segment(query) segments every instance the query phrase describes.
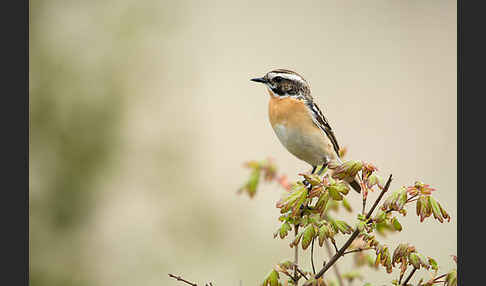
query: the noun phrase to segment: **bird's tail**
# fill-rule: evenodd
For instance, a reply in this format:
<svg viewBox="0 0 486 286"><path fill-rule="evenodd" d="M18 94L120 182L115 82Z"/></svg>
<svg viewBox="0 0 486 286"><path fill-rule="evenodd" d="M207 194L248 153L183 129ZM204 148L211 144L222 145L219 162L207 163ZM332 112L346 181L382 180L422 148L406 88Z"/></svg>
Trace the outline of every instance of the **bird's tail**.
<svg viewBox="0 0 486 286"><path fill-rule="evenodd" d="M355 179L349 183L354 190L358 193L362 192L361 191L361 187L360 184L355 180L357 179Z"/></svg>

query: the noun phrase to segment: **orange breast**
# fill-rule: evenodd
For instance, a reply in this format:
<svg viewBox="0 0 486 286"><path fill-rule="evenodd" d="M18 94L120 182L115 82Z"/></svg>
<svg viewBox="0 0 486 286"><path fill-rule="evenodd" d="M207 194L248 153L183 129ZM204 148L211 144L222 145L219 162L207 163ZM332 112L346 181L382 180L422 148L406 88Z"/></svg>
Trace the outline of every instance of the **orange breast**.
<svg viewBox="0 0 486 286"><path fill-rule="evenodd" d="M269 104L269 116L270 122L273 127L277 124L279 124L293 128L304 129L310 129L318 131L318 127L314 124L305 104L301 101L290 97L282 98L271 96Z"/></svg>
<svg viewBox="0 0 486 286"><path fill-rule="evenodd" d="M278 138L288 151L300 159L314 166L322 164L326 159L333 160L337 158L331 142L321 129L314 123L306 105L302 101L288 97L282 98L276 97L271 94L269 105L269 116L270 122Z"/></svg>

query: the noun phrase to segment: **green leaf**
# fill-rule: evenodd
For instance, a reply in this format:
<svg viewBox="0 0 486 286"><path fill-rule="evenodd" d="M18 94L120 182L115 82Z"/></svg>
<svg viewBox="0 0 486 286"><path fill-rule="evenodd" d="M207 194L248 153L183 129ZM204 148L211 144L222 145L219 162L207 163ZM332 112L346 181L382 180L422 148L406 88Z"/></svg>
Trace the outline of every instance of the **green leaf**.
<svg viewBox="0 0 486 286"><path fill-rule="evenodd" d="M446 282L445 283L446 286L456 286L457 284L457 270L455 269L448 273L445 279Z"/></svg>
<svg viewBox="0 0 486 286"><path fill-rule="evenodd" d="M319 245L322 246L324 241L328 238L331 237L333 237L334 234L326 223L319 228L318 237L319 235Z"/></svg>
<svg viewBox="0 0 486 286"><path fill-rule="evenodd" d="M276 270L272 269L272 271L266 276L264 281L262 284L262 286L278 286L278 282L279 276L278 272Z"/></svg>
<svg viewBox="0 0 486 286"><path fill-rule="evenodd" d="M340 220L336 220L335 223L339 231L343 233L344 234L351 234L353 231L352 227L348 225L345 221Z"/></svg>
<svg viewBox="0 0 486 286"><path fill-rule="evenodd" d="M367 186L370 190L374 185L378 184L378 178L376 174L371 174L368 178L367 182Z"/></svg>
<svg viewBox="0 0 486 286"><path fill-rule="evenodd" d="M428 196L429 202L429 203L431 206L434 217L442 223L443 223L442 213L441 212L440 208L438 204L432 196Z"/></svg>
<svg viewBox="0 0 486 286"><path fill-rule="evenodd" d="M358 172L363 168L363 162L359 161L348 161L336 167L333 176L335 178L343 179L347 177L351 177L351 178L355 177Z"/></svg>
<svg viewBox="0 0 486 286"><path fill-rule="evenodd" d="M375 261L375 267L378 267L380 264L381 260L381 256L382 256L381 252L377 254Z"/></svg>
<svg viewBox="0 0 486 286"><path fill-rule="evenodd" d="M345 183L341 182L337 184L336 183L336 187L338 191L339 192L343 194L343 195L347 195L348 194L350 189L349 188Z"/></svg>
<svg viewBox="0 0 486 286"><path fill-rule="evenodd" d="M351 282L356 279L362 280L363 279L363 275L358 271L354 270L343 274L342 277L350 282Z"/></svg>
<svg viewBox="0 0 486 286"><path fill-rule="evenodd" d="M316 203L315 207L322 213L324 211L329 200L329 193L327 192L323 192L320 196L317 202Z"/></svg>
<svg viewBox="0 0 486 286"><path fill-rule="evenodd" d="M343 198L342 202L343 206L348 212L352 212L352 208L348 201L344 198Z"/></svg>
<svg viewBox="0 0 486 286"><path fill-rule="evenodd" d="M361 232L365 229L366 225L366 223L362 221L359 221L357 224L356 228Z"/></svg>
<svg viewBox="0 0 486 286"><path fill-rule="evenodd" d="M430 265L428 259L423 255L419 253L417 253L418 256L420 260L421 265L425 268L428 269L430 268Z"/></svg>
<svg viewBox="0 0 486 286"><path fill-rule="evenodd" d="M290 193L285 197L281 199L277 202L276 206L281 209L280 213L285 213L292 209L292 215L295 216L298 212L300 210L300 206L304 203L307 198L308 193L308 189L302 184L297 184L297 185L293 187Z"/></svg>
<svg viewBox="0 0 486 286"><path fill-rule="evenodd" d="M397 201L397 210L399 210L403 208L406 203L408 197L407 195L407 191L408 190L404 189L399 193L399 197Z"/></svg>
<svg viewBox="0 0 486 286"><path fill-rule="evenodd" d="M343 199L343 196L338 190L335 186L331 186L326 189L328 190L330 197L334 200L339 201Z"/></svg>
<svg viewBox="0 0 486 286"><path fill-rule="evenodd" d="M409 258L409 263L415 267L415 268L420 269L420 264L421 266L420 259L417 254L418 253L410 253Z"/></svg>
<svg viewBox="0 0 486 286"><path fill-rule="evenodd" d="M392 220L392 224L395 230L400 231L402 230L402 227L400 223L396 217L395 216Z"/></svg>
<svg viewBox="0 0 486 286"><path fill-rule="evenodd" d="M299 243L303 235L303 232L302 232L298 234L295 238L291 244L292 246L293 244L296 248Z"/></svg>
<svg viewBox="0 0 486 286"><path fill-rule="evenodd" d="M320 179L317 175L313 175L303 174L302 175L313 187L319 185L321 183Z"/></svg>
<svg viewBox="0 0 486 286"><path fill-rule="evenodd" d="M375 216L374 219L376 223L380 223L385 221L386 219L386 213L380 210Z"/></svg>
<svg viewBox="0 0 486 286"><path fill-rule="evenodd" d="M395 209L395 205L397 200L398 200L400 194L399 191L395 191L385 199L382 209L385 210L390 210Z"/></svg>
<svg viewBox="0 0 486 286"><path fill-rule="evenodd" d="M416 205L416 215L419 216L420 216L421 211L422 212L421 208L422 210L422 199L421 201L420 196L418 200L417 198Z"/></svg>
<svg viewBox="0 0 486 286"><path fill-rule="evenodd" d="M288 231L291 230L291 227L289 223L287 222L283 224L282 225L280 229L279 235L281 239L285 238L288 234Z"/></svg>
<svg viewBox="0 0 486 286"><path fill-rule="evenodd" d="M428 261L430 265L433 270L438 270L438 266L437 262L433 259L434 258L428 257Z"/></svg>
<svg viewBox="0 0 486 286"><path fill-rule="evenodd" d="M438 204L440 208L441 212L441 213L443 217L443 218L448 220L448 222L450 221L450 217L448 213L445 210L439 202Z"/></svg>
<svg viewBox="0 0 486 286"><path fill-rule="evenodd" d="M420 196L418 200L421 204L420 215L420 220L422 223L424 219L431 215L432 209L431 211L431 207L429 201L426 196Z"/></svg>
<svg viewBox="0 0 486 286"><path fill-rule="evenodd" d="M304 190L302 190L301 195L293 206L293 208L292 215L296 215L300 209L300 206L303 204L307 197L308 192L307 188L304 188Z"/></svg>
<svg viewBox="0 0 486 286"><path fill-rule="evenodd" d="M304 231L302 239L302 247L304 250L307 249L310 244L312 240L315 236L315 230L313 225L311 224L309 225L308 225Z"/></svg>

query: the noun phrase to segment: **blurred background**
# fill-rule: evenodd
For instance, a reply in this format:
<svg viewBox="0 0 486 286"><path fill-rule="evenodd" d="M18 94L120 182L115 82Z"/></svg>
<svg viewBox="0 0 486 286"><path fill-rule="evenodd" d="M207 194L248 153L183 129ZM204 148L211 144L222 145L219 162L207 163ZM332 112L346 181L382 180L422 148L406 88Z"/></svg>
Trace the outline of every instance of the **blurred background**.
<svg viewBox="0 0 486 286"><path fill-rule="evenodd" d="M182 285L166 274L182 274L186 279L200 283L212 281L216 285L257 285L278 261L292 257L287 241L273 239L279 213L274 204L282 193L276 184L264 185L253 199L235 193L250 173L241 166L244 161L273 157L281 172L296 180L298 172L309 171L309 166L293 157L281 146L267 119L268 96L263 86L248 81L275 68L288 68L301 73L311 84L312 92L336 133L340 145L349 149L346 158L374 162L383 177L393 172L392 190L420 179L438 190L435 196L451 214L452 222L441 224L429 218L420 224L412 209L402 221L405 231L388 237L382 242L410 242L421 252L437 259L443 273L456 266L449 255L456 254L456 196L456 0L361 1L189 1L131 0L105 1L39 0L30 2L30 285ZM383 271L366 270L365 280L378 285L395 279ZM343 272L352 266L352 258L346 258L339 264ZM360 206L359 196L350 199L356 208ZM325 251L319 249L318 258L325 259ZM415 276L429 278L424 271Z"/></svg>

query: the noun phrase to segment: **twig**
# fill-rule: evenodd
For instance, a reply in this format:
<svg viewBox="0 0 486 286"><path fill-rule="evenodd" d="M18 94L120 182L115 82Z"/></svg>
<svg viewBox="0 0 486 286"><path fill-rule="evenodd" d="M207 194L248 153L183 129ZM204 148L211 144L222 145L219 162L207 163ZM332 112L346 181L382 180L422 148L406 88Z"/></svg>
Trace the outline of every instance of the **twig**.
<svg viewBox="0 0 486 286"><path fill-rule="evenodd" d="M168 276L177 280L177 281L181 281L192 286L197 286L197 284L195 283L190 282L184 279L180 276L176 276L172 274L168 274Z"/></svg>
<svg viewBox="0 0 486 286"><path fill-rule="evenodd" d="M303 277L307 280L308 280L307 276L304 274L302 270L300 270L297 266L297 270L302 276Z"/></svg>
<svg viewBox="0 0 486 286"><path fill-rule="evenodd" d="M364 216L365 212L365 208L367 199L365 198L363 198L362 205L362 213Z"/></svg>
<svg viewBox="0 0 486 286"><path fill-rule="evenodd" d="M405 204L413 202L418 200L418 198L415 198L419 195L413 195L412 197L408 198L406 202L405 203ZM390 209L385 212L387 214L393 211L395 211L394 209Z"/></svg>
<svg viewBox="0 0 486 286"><path fill-rule="evenodd" d="M290 274L286 272L281 272L283 273L293 280L296 284L297 282L297 281L294 276L293 276Z"/></svg>
<svg viewBox="0 0 486 286"><path fill-rule="evenodd" d="M402 285L404 286L407 285L408 282L414 274L416 272L417 268L414 268L408 276Z"/></svg>
<svg viewBox="0 0 486 286"><path fill-rule="evenodd" d="M311 263L313 271L314 276L316 273L314 263L314 246L315 236L312 241L311 250Z"/></svg>
<svg viewBox="0 0 486 286"><path fill-rule="evenodd" d="M401 284L401 282L405 273L406 272L401 272L399 277L398 284Z"/></svg>
<svg viewBox="0 0 486 286"><path fill-rule="evenodd" d="M350 253L359 252L367 250L374 249L370 247L371 248L361 248L348 251L344 252L343 255L350 254Z"/></svg>
<svg viewBox="0 0 486 286"><path fill-rule="evenodd" d="M342 247L331 259L315 276L316 279L320 278L344 253L346 250L361 232L357 228L351 235L351 236ZM366 216L366 219L369 219L385 193L387 192L389 187L392 180L392 175L390 175L387 181L385 186L370 210Z"/></svg>
<svg viewBox="0 0 486 286"><path fill-rule="evenodd" d="M334 246L334 248L336 252L336 254L339 250L335 242L336 241L331 241L333 246ZM330 255L331 255L330 251L329 254Z"/></svg>
<svg viewBox="0 0 486 286"><path fill-rule="evenodd" d="M337 263L335 263L333 267L338 280L338 282L340 286L344 286L344 281L343 283L342 277L339 270ZM331 249L327 240L325 242L326 249L328 253L328 254L330 258L332 256L331 251ZM338 250L335 243L333 241L333 244L336 249L336 254L338 251Z"/></svg>
<svg viewBox="0 0 486 286"><path fill-rule="evenodd" d="M298 245L295 245L294 256L294 265L295 263L294 270L294 281L298 281L297 273L298 267ZM297 237L298 233L298 229L299 225L297 223L294 228L294 237Z"/></svg>
<svg viewBox="0 0 486 286"><path fill-rule="evenodd" d="M440 279L447 276L447 274L442 274L444 275L441 275L433 279L434 280Z"/></svg>

